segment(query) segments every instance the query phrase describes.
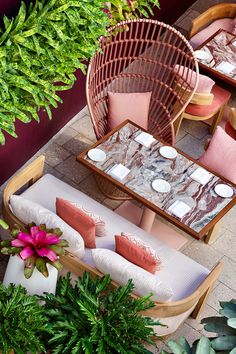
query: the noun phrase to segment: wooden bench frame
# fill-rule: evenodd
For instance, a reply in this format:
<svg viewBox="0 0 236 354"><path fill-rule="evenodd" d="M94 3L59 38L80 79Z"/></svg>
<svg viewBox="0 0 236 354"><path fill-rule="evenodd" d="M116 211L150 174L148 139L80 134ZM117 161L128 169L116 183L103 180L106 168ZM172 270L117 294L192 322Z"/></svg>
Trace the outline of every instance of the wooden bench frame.
<svg viewBox="0 0 236 354"><path fill-rule="evenodd" d="M219 275L222 268L222 263L219 262L194 292L189 296L179 301L162 303L156 302L154 307L146 311L145 310L145 315L155 318L166 318L182 314L194 307L194 309L191 315L194 318L198 318L207 300L208 296L214 285ZM21 188L27 184L31 185L37 181L43 174L45 156L40 156L34 161L11 178L7 184L3 192L3 216L6 222L12 227L16 224L22 224L13 214L9 206L9 201L12 195L17 192ZM70 271L76 275L80 276L86 271L90 272L92 276L98 276L102 278L103 274L85 263L77 257L68 252L61 260L64 266ZM118 285L114 282L112 282L112 287L117 287Z"/></svg>

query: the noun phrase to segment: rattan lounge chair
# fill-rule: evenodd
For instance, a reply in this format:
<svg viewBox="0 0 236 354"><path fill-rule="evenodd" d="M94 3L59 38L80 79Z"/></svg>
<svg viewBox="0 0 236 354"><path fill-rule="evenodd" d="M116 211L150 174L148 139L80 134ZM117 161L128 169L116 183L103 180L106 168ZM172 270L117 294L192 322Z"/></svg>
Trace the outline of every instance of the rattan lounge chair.
<svg viewBox="0 0 236 354"><path fill-rule="evenodd" d="M158 136L169 144L174 144L175 140L173 123L185 109L196 89L198 79L198 65L192 48L184 36L173 27L158 21L147 19L138 19L122 22L109 29L110 37L104 37L100 39L100 48L91 61L88 68L86 86L87 103L97 139L101 138L108 132L107 121L108 106L107 101L107 91L127 93L152 91L149 113L148 126L148 131ZM118 199L128 199L122 193L111 188L111 184L103 181L99 177L99 187L107 197ZM174 69L176 64L185 66L189 72L188 81L180 77ZM191 77L192 70L197 72L196 79Z"/></svg>

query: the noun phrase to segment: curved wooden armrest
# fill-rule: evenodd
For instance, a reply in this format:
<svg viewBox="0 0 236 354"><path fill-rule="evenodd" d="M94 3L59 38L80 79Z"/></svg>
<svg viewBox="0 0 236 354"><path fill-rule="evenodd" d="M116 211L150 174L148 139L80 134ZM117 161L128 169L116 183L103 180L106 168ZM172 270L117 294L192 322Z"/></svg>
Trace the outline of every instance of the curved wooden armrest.
<svg viewBox="0 0 236 354"><path fill-rule="evenodd" d="M146 316L150 316L156 318L164 318L169 317L176 316L185 312L192 308L195 305L199 307L199 311L202 304L202 299L207 292L212 288L218 277L221 271L222 267L222 262L219 262L199 286L192 294L185 298L179 301L161 303L159 302L155 302L155 306L144 313ZM91 267L82 260L68 252L64 257L61 258L61 261L64 267L65 267L74 274L81 277L86 270L94 277L101 277L104 275L95 268ZM119 286L118 284L112 281L111 284L111 289ZM137 298L136 294L132 296ZM201 301L200 305L197 304Z"/></svg>
<svg viewBox="0 0 236 354"><path fill-rule="evenodd" d="M39 157L26 167L10 179L5 188L3 192L3 216L5 220L12 228L14 224L18 224L22 225L19 219L16 218L11 211L9 204L10 197L15 193L21 188L28 183L32 184L38 180L43 174L44 164L45 160L45 156L41 155Z"/></svg>
<svg viewBox="0 0 236 354"><path fill-rule="evenodd" d="M191 29L190 29L188 37L189 39L195 35L197 33L204 27L209 24L214 20L221 18L232 18L236 16L236 4L230 3L222 3L213 6L208 9L192 21Z"/></svg>

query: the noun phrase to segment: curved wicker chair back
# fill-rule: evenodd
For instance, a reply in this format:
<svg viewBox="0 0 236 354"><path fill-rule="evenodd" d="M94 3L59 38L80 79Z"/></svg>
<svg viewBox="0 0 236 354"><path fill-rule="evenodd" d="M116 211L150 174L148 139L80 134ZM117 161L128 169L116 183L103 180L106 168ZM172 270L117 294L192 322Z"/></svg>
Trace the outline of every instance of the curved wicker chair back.
<svg viewBox="0 0 236 354"><path fill-rule="evenodd" d="M152 92L149 114L148 131L158 136L168 143L174 144L173 123L184 110L196 90L198 79L198 65L191 46L182 34L170 26L159 21L146 19L137 19L122 22L109 29L111 38L104 37L100 39L101 48L90 62L87 75L86 92L88 105L97 138L99 139L107 133L107 116L108 110L107 95L108 91L128 93L133 92ZM180 76L174 69L176 63L189 69L188 81ZM197 75L192 77L192 70L196 71ZM191 88L189 83L191 80Z"/></svg>

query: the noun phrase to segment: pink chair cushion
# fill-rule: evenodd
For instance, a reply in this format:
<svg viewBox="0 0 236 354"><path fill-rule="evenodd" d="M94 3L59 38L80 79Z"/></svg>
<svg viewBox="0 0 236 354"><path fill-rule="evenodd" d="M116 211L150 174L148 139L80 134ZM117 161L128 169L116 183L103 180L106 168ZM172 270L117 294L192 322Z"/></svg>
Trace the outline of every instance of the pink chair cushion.
<svg viewBox="0 0 236 354"><path fill-rule="evenodd" d="M108 130L111 130L124 121L124 120L129 119L145 129L149 128L148 127L148 118L150 102L152 92L132 93L118 93L108 92Z"/></svg>
<svg viewBox="0 0 236 354"><path fill-rule="evenodd" d="M216 32L220 29L223 29L229 32L232 32L234 25L234 19L230 18L224 18L213 21L209 26L208 26L196 34L190 39L190 43L195 50L197 48Z"/></svg>
<svg viewBox="0 0 236 354"><path fill-rule="evenodd" d="M182 77L183 79L187 81L191 88L194 88L196 79L196 72L187 68L183 66L177 65L175 65L174 70L174 71L178 73L178 75ZM196 92L201 93L210 93L215 83L216 82L207 76L200 74L199 73L199 78L198 85L196 91Z"/></svg>
<svg viewBox="0 0 236 354"><path fill-rule="evenodd" d="M56 198L56 211L57 215L61 217L64 221L74 229L80 233L82 237L87 248L96 248L95 237L95 222L91 217L68 201L60 198Z"/></svg>
<svg viewBox="0 0 236 354"><path fill-rule="evenodd" d="M204 165L209 168L216 172L217 174L221 175L230 181L236 184L236 141L232 138L219 126L217 126L216 130L211 140L208 148L199 161Z"/></svg>
<svg viewBox="0 0 236 354"><path fill-rule="evenodd" d="M190 103L186 108L185 112L194 116L205 117L210 115L218 111L223 104L227 103L231 95L232 94L228 91L218 86L219 85L214 85L211 93L214 95L213 102L209 105L204 105L192 104Z"/></svg>
<svg viewBox="0 0 236 354"><path fill-rule="evenodd" d="M128 234L122 233L122 235L115 235L115 248L116 252L131 262L152 273L155 273L159 266L161 262L159 258L156 253L156 251L152 249L141 240L137 237Z"/></svg>

